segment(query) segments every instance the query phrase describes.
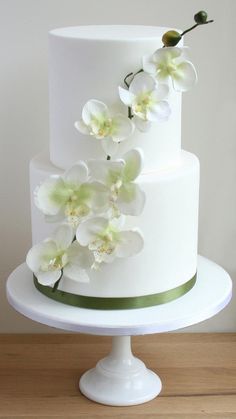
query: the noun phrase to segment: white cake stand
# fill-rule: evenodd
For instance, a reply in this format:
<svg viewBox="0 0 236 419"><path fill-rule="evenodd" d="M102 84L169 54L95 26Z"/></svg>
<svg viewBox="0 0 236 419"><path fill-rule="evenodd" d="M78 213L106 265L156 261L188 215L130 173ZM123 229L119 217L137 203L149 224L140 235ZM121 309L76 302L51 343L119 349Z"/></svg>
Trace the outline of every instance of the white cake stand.
<svg viewBox="0 0 236 419"><path fill-rule="evenodd" d="M52 300L40 293L34 286L31 273L25 264L20 265L10 276L7 282L7 297L10 304L22 314L36 321L56 328L97 335L113 335L112 349L109 355L97 363L96 367L84 373L79 382L80 391L90 399L103 404L118 406L134 405L146 402L154 398L160 393L162 386L160 378L152 371L148 369L142 361L132 355L130 335L150 334L171 331L197 323L212 317L226 306L232 297L232 283L230 277L221 267L199 255L198 268L198 276L196 284L188 293L176 300L165 304L147 308L124 310L96 310L73 307Z"/></svg>

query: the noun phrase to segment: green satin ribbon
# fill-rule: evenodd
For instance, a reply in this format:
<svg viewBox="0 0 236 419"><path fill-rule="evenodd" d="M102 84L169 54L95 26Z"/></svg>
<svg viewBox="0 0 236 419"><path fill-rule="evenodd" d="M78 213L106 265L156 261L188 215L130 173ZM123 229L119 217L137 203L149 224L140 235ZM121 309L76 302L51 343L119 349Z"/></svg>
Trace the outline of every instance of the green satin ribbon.
<svg viewBox="0 0 236 419"><path fill-rule="evenodd" d="M54 292L52 287L41 285L34 275L34 284L39 291L48 297L52 299L66 304L83 308L106 310L115 310L124 309L141 308L163 304L179 298L192 289L196 282L197 276L197 272L191 279L177 287L160 293L134 297L94 297L74 294L56 289Z"/></svg>

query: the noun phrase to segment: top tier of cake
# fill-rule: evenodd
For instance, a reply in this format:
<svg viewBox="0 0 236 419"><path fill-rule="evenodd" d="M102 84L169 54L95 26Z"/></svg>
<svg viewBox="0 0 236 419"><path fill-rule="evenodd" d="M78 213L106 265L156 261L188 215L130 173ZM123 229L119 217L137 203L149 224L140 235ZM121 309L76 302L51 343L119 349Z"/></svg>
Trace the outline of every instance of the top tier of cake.
<svg viewBox="0 0 236 419"><path fill-rule="evenodd" d="M79 159L84 160L91 158L105 158L104 152L98 140L79 133L74 126L74 122L80 118L83 106L89 99L96 99L105 103L112 111L126 113L128 108L120 101L118 93L118 85L124 86L123 82L124 78L128 73L138 71L142 66L142 55L151 54L163 46L162 41L162 36L169 28L144 26L114 26L86 26L55 29L49 33L49 84L50 106L50 158L52 163L62 169L66 169ZM128 144L124 141L120 146L118 158L131 147L139 147L143 149L145 158L144 169L146 171L162 168L178 164L181 145L181 94L173 91L171 84L168 101L172 111L168 122L154 123L149 133L141 133L136 129Z"/></svg>

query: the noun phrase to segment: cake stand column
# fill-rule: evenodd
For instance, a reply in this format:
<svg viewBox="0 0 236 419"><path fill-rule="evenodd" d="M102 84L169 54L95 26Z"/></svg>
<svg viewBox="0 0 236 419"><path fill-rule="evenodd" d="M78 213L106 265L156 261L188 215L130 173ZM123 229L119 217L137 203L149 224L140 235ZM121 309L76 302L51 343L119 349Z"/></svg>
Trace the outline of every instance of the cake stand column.
<svg viewBox="0 0 236 419"><path fill-rule="evenodd" d="M162 386L160 378L152 371L146 368L145 364L140 360L133 356L131 349L131 336L114 336L112 339L112 349L108 356L100 360L97 364L95 368L89 370L82 375L79 384L80 391L88 398L92 400L106 405L123 406L139 404L146 402L154 398L160 393Z"/></svg>

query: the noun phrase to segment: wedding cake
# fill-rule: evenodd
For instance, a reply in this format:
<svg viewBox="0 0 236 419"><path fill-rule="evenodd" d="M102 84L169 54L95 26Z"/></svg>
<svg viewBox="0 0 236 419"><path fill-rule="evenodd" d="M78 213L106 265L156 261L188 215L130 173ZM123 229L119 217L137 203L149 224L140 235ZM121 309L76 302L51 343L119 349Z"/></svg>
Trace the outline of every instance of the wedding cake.
<svg viewBox="0 0 236 419"><path fill-rule="evenodd" d="M149 306L170 301L181 296L194 286L197 276L198 203L199 195L199 163L196 156L181 149L181 93L188 90L196 83L196 72L181 38L177 46L163 46L163 35L170 30L162 27L142 26L115 26L85 26L54 29L49 34L49 91L50 113L50 151L41 153L30 161L30 171L32 235L33 246L27 254L27 263L32 272L32 280L39 291L49 297L64 303L96 309L117 309Z"/></svg>

